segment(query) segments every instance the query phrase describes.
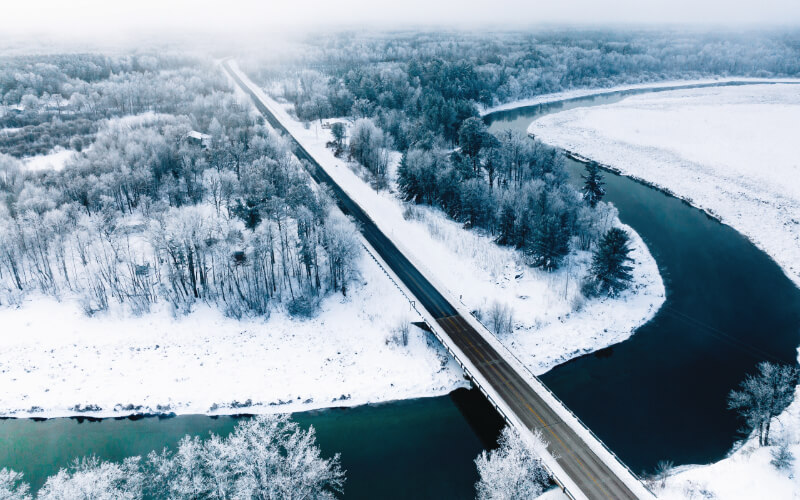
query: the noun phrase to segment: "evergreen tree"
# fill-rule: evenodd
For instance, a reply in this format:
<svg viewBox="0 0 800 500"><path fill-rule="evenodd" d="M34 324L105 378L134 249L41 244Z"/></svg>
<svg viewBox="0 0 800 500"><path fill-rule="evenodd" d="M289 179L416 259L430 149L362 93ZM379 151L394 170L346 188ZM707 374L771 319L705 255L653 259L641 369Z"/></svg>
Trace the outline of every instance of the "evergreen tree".
<svg viewBox="0 0 800 500"><path fill-rule="evenodd" d="M477 175L479 168L478 158L487 136L487 128L481 119L476 117L472 117L462 121L458 134L458 140L461 147L461 152L471 160L473 172Z"/></svg>
<svg viewBox="0 0 800 500"><path fill-rule="evenodd" d="M632 250L629 245L630 240L627 232L619 228L612 228L605 234L593 256L592 264L590 268L590 281L588 289L592 289L595 293L616 296L622 291L628 288L632 279L632 273L633 267L628 263L633 261L629 255Z"/></svg>
<svg viewBox="0 0 800 500"><path fill-rule="evenodd" d="M601 200L605 193L604 187L603 177L596 162L592 162L586 165L587 175L581 177L585 180L582 191L584 199L594 208Z"/></svg>
<svg viewBox="0 0 800 500"><path fill-rule="evenodd" d="M551 215L543 215L534 228L531 246L527 251L534 256L534 265L549 271L557 269L560 265L562 260L569 253L569 245L570 233L563 216Z"/></svg>
<svg viewBox="0 0 800 500"><path fill-rule="evenodd" d="M515 235L516 225L516 212L514 206L509 202L504 203L500 213L497 243L504 245L510 245L514 243L516 239Z"/></svg>

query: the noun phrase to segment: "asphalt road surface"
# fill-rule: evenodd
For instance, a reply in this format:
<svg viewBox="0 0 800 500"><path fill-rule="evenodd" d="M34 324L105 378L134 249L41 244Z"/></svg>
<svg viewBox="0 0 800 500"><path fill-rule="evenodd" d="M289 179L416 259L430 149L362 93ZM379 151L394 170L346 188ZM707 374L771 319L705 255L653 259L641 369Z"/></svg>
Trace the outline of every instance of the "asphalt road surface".
<svg viewBox="0 0 800 500"><path fill-rule="evenodd" d="M286 134L297 157L305 162L310 174L318 183L327 185L332 191L341 210L357 222L365 238L428 312L435 318L439 326L470 360L520 420L531 430L539 430L548 444L548 449L565 472L585 496L591 499L637 499L636 495L625 484L558 415L537 393L457 311L378 228L370 218L333 180L276 118L256 95L228 65L227 61L222 65L240 87L251 97L255 105L272 127Z"/></svg>

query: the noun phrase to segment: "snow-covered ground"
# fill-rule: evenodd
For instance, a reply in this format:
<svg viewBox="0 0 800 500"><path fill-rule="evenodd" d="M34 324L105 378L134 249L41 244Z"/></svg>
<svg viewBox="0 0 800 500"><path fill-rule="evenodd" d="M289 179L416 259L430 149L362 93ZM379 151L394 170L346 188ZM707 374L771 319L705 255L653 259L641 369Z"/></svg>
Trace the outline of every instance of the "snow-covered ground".
<svg viewBox="0 0 800 500"><path fill-rule="evenodd" d="M654 315L664 300L664 287L655 261L638 235L630 227L635 265L635 286L619 298L583 301L579 291L580 279L588 264L589 254L580 254L559 272L548 273L525 265L517 251L497 246L490 237L466 230L438 210L422 206L409 207L390 191L377 192L343 160L335 157L325 143L331 140L330 131L315 122L306 127L288 114L289 107L263 95L281 121L315 158L324 164L328 172L370 215L379 227L393 239L408 255L453 296L459 297L470 310L487 311L495 301L509 306L514 310L515 326L514 334L502 336L500 340L535 374L541 374L561 362L624 340ZM617 219L609 224L620 224Z"/></svg>
<svg viewBox="0 0 800 500"><path fill-rule="evenodd" d="M776 84L709 88L661 92L630 97L614 104L574 109L545 116L533 122L528 130L547 143L559 146L665 188L714 215L744 234L779 263L790 278L800 285L800 157L797 153L797 136L800 119L800 85Z"/></svg>
<svg viewBox="0 0 800 500"><path fill-rule="evenodd" d="M57 147L47 154L28 157L23 160L23 168L28 171L54 170L58 171L62 170L67 162L75 156L76 152L69 149L65 149Z"/></svg>
<svg viewBox="0 0 800 500"><path fill-rule="evenodd" d="M757 437L753 436L726 458L710 465L684 467L666 481L666 486L663 490L657 485L658 496L667 500L714 498L726 500L748 500L761 498L782 499L800 499L800 416L800 387L795 391L795 401L771 424L770 439L773 446L767 447L759 447ZM789 449L797 460L789 470L778 470L771 464L772 452L781 440L786 440L789 445Z"/></svg>
<svg viewBox="0 0 800 500"><path fill-rule="evenodd" d="M209 414L291 412L323 407L354 405L445 394L467 384L460 369L435 342L429 343L422 331L412 326L408 347L386 344L390 331L403 321L419 321L406 300L366 254L360 265L360 278L345 299L338 293L325 299L318 317L299 321L276 311L267 319L236 320L224 317L216 308L202 307L185 317L173 318L166 309L136 318L113 312L88 318L76 301L59 302L47 297L30 297L19 309L0 308L3 334L0 339L0 416L52 417L69 415L114 416L144 412L205 413Z"/></svg>

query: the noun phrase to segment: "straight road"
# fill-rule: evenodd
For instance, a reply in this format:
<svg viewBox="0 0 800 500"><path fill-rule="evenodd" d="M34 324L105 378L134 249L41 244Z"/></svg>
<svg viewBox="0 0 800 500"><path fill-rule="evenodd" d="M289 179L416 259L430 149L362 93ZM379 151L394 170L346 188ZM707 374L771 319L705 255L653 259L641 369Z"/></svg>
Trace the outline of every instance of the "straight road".
<svg viewBox="0 0 800 500"><path fill-rule="evenodd" d="M590 499L637 499L637 495L592 450L589 446L525 380L476 329L471 326L446 299L420 272L376 225L360 206L345 193L296 139L284 127L255 93L225 61L222 65L234 80L252 99L255 105L271 126L285 134L290 140L295 155L306 162L310 174L318 182L331 188L342 211L356 220L365 238L435 320L440 328L469 359L527 429L540 432L546 442L548 450L584 496Z"/></svg>

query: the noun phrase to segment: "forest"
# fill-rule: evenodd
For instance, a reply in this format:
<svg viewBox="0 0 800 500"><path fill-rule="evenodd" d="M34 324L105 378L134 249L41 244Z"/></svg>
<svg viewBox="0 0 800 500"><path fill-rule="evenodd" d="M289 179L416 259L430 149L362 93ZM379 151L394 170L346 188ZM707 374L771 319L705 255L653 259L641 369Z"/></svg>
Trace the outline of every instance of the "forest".
<svg viewBox="0 0 800 500"><path fill-rule="evenodd" d="M572 250L595 251L592 268L583 288L586 294L617 294L629 280L626 233L608 234L609 224L617 218L614 209L603 202L603 176L590 164L582 191L571 186L559 151L513 131L489 134L480 113L491 106L553 92L647 82L731 76L752 77L788 77L800 75L800 41L795 34L753 32L737 35L672 31L608 32L601 31L543 32L535 33L469 34L351 34L308 38L291 61L264 63L253 57L245 66L277 98L290 103L298 120L308 122L336 118L331 147L371 173L373 183L377 189L394 188L405 201L438 207L455 220L495 238L497 243L521 249L531 265L550 271L561 267ZM391 177L390 152L402 153L395 179Z"/></svg>
<svg viewBox="0 0 800 500"><path fill-rule="evenodd" d="M118 58L76 54L37 59L11 58L3 67L0 90L4 101L3 125L11 127L0 155L0 303L17 303L32 290L59 297L69 294L79 297L85 311L91 315L116 303L139 315L161 300L172 305L176 312L187 312L197 300L215 304L233 318L248 314L268 315L272 304L284 304L293 314L312 315L322 295L335 291L345 294L361 248L355 226L332 206L329 195L314 187L283 139L270 130L246 102L243 106L213 61L165 55L143 55ZM62 168L31 172L18 157L49 149L53 144L70 146L75 153Z"/></svg>

